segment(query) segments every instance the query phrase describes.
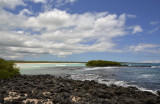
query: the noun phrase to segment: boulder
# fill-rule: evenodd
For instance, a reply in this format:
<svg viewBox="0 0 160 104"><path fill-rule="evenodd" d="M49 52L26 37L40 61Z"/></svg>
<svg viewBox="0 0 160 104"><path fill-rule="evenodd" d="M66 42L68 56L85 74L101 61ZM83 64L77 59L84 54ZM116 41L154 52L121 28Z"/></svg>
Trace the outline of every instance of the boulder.
<svg viewBox="0 0 160 104"><path fill-rule="evenodd" d="M160 97L160 91L157 91L157 93Z"/></svg>

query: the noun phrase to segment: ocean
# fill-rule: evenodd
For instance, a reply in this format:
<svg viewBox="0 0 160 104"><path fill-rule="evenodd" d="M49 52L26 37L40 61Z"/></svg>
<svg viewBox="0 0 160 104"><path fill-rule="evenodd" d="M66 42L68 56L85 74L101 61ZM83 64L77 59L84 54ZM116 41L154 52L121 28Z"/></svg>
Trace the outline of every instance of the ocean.
<svg viewBox="0 0 160 104"><path fill-rule="evenodd" d="M119 67L87 67L86 68L85 63L28 63L22 64L20 63L16 65L21 68L20 69L21 74L33 75L44 74L49 74L59 76L64 76L66 75L71 77L72 79L77 80L94 80L100 83L103 83L109 85L114 84L116 85L125 87L132 86L139 88L141 90L149 91L154 93L158 90L160 90L160 64L142 64L138 63L138 65L135 65L135 63L131 63L127 64L129 66Z"/></svg>

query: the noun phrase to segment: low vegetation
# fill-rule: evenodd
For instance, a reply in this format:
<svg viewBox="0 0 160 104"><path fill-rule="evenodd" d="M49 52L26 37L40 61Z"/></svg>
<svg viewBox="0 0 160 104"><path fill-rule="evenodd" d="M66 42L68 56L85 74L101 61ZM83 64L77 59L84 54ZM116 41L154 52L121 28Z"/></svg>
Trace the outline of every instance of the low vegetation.
<svg viewBox="0 0 160 104"><path fill-rule="evenodd" d="M0 79L3 79L15 77L15 76L20 75L19 68L17 68L15 64L11 61L7 61L1 58L0 59Z"/></svg>
<svg viewBox="0 0 160 104"><path fill-rule="evenodd" d="M110 61L97 60L93 60L88 62L87 61L86 66L94 66L92 67L97 66L101 67L110 66L121 66L121 63L120 62Z"/></svg>

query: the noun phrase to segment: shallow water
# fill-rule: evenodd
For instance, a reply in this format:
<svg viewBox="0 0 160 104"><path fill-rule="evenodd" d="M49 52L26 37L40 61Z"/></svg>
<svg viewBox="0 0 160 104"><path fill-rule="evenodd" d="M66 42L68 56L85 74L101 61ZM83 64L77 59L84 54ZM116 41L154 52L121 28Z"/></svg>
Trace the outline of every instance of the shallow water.
<svg viewBox="0 0 160 104"><path fill-rule="evenodd" d="M73 79L78 80L94 80L100 83L104 83L108 85L113 84L119 85L120 86L124 86L126 87L131 85L132 86L136 86L143 90L151 90L153 91L160 90L160 68L158 67L101 67L87 68L84 63L37 63L30 63L26 64L17 64L17 66L21 68L20 69L21 74L35 75L42 74L49 74L61 76L62 75L70 75Z"/></svg>
<svg viewBox="0 0 160 104"><path fill-rule="evenodd" d="M21 68L20 69L20 73L22 74L33 75L46 74L59 75L63 75L68 74L72 72L72 70L78 70L83 68L80 68L85 66L85 63L17 63L17 67Z"/></svg>

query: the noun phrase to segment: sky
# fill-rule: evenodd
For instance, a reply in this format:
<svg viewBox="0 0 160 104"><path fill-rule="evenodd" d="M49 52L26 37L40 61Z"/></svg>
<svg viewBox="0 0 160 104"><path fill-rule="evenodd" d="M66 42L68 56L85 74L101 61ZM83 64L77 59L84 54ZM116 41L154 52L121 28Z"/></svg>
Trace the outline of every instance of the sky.
<svg viewBox="0 0 160 104"><path fill-rule="evenodd" d="M0 57L10 60L17 60L40 61L78 61L101 60L107 60L123 62L147 62L160 63L160 4L160 0L0 0Z"/></svg>

